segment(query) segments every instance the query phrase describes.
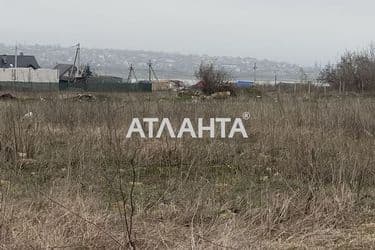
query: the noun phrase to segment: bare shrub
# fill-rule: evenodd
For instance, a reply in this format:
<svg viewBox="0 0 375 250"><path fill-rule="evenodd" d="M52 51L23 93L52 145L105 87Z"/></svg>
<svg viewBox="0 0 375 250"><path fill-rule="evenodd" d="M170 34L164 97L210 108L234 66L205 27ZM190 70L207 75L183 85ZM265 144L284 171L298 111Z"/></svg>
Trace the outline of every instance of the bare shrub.
<svg viewBox="0 0 375 250"><path fill-rule="evenodd" d="M202 85L202 90L204 94L210 95L216 92L221 92L230 91L231 95L235 94L235 89L234 85L230 83L231 76L229 73L222 69L216 69L213 63L207 64L201 63L200 67L199 68L195 73L196 78L200 80L201 80L203 87Z"/></svg>
<svg viewBox="0 0 375 250"><path fill-rule="evenodd" d="M371 91L375 89L375 47L371 46L368 50L366 50L359 52L348 52L342 56L339 62L335 65L327 64L320 73L319 80L323 82L329 83L334 88L341 91L354 91L358 92Z"/></svg>

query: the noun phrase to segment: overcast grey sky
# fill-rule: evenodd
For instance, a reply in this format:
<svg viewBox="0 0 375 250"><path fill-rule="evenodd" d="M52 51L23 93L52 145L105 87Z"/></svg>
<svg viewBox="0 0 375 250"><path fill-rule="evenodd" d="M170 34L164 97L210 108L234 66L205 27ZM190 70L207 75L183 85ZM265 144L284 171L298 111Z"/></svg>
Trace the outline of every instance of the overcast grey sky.
<svg viewBox="0 0 375 250"><path fill-rule="evenodd" d="M245 56L283 61L305 65L312 65L316 62L324 64L329 61L334 61L346 49L357 49L365 47L375 40L375 33L372 28L375 23L375 0L369 0L210 0L67 0L63 1L51 0L0 0L1 23L0 28L0 42L9 44L20 43L29 43L72 45L79 41L84 47L134 49L214 55Z"/></svg>

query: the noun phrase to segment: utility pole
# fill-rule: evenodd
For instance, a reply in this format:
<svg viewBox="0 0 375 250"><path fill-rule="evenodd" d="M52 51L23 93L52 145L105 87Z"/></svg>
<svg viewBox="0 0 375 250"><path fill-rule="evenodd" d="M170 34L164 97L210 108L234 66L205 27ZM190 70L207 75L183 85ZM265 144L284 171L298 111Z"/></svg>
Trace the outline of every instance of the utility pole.
<svg viewBox="0 0 375 250"><path fill-rule="evenodd" d="M131 83L132 77L133 75L136 80L137 81L138 81L135 71L135 67L134 69L133 64L130 64L128 77L127 79L127 83Z"/></svg>
<svg viewBox="0 0 375 250"><path fill-rule="evenodd" d="M276 87L277 84L277 73L275 70L274 75L274 83Z"/></svg>
<svg viewBox="0 0 375 250"><path fill-rule="evenodd" d="M79 69L81 66L81 62L80 49L81 51L80 43L78 43L77 48L77 52L78 56L77 61L77 77L79 73Z"/></svg>
<svg viewBox="0 0 375 250"><path fill-rule="evenodd" d="M14 68L17 68L18 66L18 47L16 43L15 48L15 63Z"/></svg>
<svg viewBox="0 0 375 250"><path fill-rule="evenodd" d="M277 84L277 76L277 71L274 71L274 84L276 88L276 85L278 85L278 89L279 93L281 92L280 85L281 84Z"/></svg>
<svg viewBox="0 0 375 250"><path fill-rule="evenodd" d="M253 67L254 75L254 84L256 84L257 77L256 73L257 67L257 63L255 62Z"/></svg>
<svg viewBox="0 0 375 250"><path fill-rule="evenodd" d="M309 98L311 98L311 84L312 82L308 80L307 74L305 74L305 83L307 80L308 86Z"/></svg>
<svg viewBox="0 0 375 250"><path fill-rule="evenodd" d="M148 64L149 80L150 83L152 79L152 74L154 77L157 81L158 83L159 81L159 80L153 68L151 60L150 60Z"/></svg>
<svg viewBox="0 0 375 250"><path fill-rule="evenodd" d="M15 49L15 53L14 66L13 64L14 69L12 70L13 74L13 76L12 76L14 80L15 83L18 79L17 73L18 61L18 47L16 42Z"/></svg>
<svg viewBox="0 0 375 250"><path fill-rule="evenodd" d="M76 51L73 65L71 70L70 71L69 78L69 83L70 81L71 80L73 80L73 83L79 75L80 59L80 43L79 43L73 47L76 47ZM73 78L75 79L71 79L72 78Z"/></svg>
<svg viewBox="0 0 375 250"><path fill-rule="evenodd" d="M151 72L152 66L152 64L151 59L148 64L148 69L149 77L149 81L150 83L152 79L150 78L152 77L151 74L152 70Z"/></svg>

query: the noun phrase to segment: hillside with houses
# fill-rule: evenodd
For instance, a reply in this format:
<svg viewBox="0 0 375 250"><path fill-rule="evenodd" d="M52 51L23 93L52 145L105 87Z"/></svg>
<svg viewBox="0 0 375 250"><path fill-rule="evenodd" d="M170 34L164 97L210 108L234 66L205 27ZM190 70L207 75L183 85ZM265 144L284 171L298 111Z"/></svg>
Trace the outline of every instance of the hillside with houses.
<svg viewBox="0 0 375 250"><path fill-rule="evenodd" d="M184 79L193 79L195 70L197 69L202 61L207 62L213 62L223 68L230 72L233 77L240 79L253 79L254 75L254 65L256 62L257 68L257 79L272 82L276 71L278 79L286 81L291 80L299 80L301 73L301 67L290 63L270 61L265 59L261 60L249 57L233 57L225 56L215 57L204 55L188 55L173 53L142 51L110 49L92 49L82 47L82 62L90 64L92 69L100 74L113 75L121 77L127 77L129 64L133 64L139 77L147 78L147 67L146 63L151 59L157 73L160 78L169 79L173 78ZM59 63L73 63L74 59L74 47L64 47L56 45L24 45L20 44L19 50L26 54L35 55L42 67L52 68ZM10 45L0 44L0 54L10 54L14 53L14 46ZM312 78L314 78L319 69L311 67L302 69Z"/></svg>

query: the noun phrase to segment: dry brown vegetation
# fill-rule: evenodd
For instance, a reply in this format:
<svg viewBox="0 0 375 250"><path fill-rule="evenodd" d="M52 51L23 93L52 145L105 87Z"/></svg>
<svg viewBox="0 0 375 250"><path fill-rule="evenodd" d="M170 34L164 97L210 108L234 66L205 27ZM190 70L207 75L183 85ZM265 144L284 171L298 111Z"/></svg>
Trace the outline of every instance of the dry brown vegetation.
<svg viewBox="0 0 375 250"><path fill-rule="evenodd" d="M328 83L334 88L339 91L345 92L346 91L353 91L362 92L362 93L374 90L375 70L375 48L373 44L369 48L361 51L349 51L344 54L336 65L329 64L325 66L321 72L319 77L322 82Z"/></svg>
<svg viewBox="0 0 375 250"><path fill-rule="evenodd" d="M98 96L92 101L82 101L57 95L33 94L17 94L18 100L0 101L0 139L1 144L0 193L0 249L117 249L121 248L160 249L303 249L311 248L368 249L375 247L374 157L375 153L375 102L373 98L357 96L303 97L286 94L279 96L265 93L262 98L242 94L235 98L194 102L168 95L128 94L111 94ZM246 124L251 134L249 139L181 140L166 138L155 140L125 139L126 133L132 117L169 117L176 123L186 117L239 117L248 110L253 116Z"/></svg>

